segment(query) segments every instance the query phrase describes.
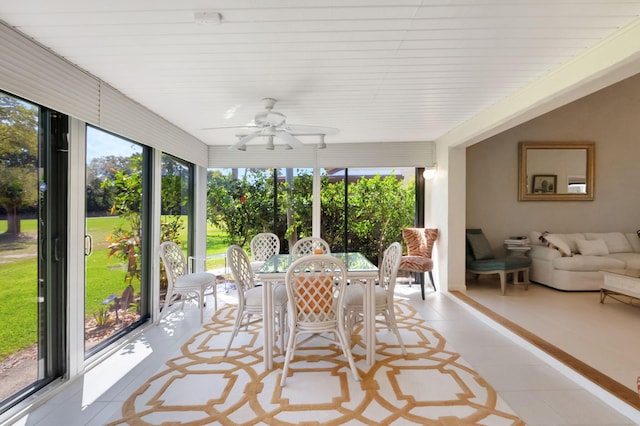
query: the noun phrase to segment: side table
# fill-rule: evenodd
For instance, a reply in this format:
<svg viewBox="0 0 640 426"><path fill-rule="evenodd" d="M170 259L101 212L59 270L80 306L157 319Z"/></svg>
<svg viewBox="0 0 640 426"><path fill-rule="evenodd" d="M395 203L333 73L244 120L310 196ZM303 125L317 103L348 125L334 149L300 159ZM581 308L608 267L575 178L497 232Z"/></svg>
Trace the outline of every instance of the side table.
<svg viewBox="0 0 640 426"><path fill-rule="evenodd" d="M524 236L515 236L504 240L504 244L508 251L508 256L525 257L527 252L531 249L530 244L528 237Z"/></svg>

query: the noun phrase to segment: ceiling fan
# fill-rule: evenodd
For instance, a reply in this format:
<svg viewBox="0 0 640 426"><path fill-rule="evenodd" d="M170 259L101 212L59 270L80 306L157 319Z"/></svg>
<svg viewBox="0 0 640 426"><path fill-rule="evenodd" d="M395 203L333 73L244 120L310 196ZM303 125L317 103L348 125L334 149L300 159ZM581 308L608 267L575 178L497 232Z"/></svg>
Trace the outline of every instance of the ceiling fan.
<svg viewBox="0 0 640 426"><path fill-rule="evenodd" d="M238 134L239 140L234 144L230 146L230 149L237 149L242 151L246 151L246 144L256 138L261 137L267 137L267 143L266 149L274 151L274 138L279 138L285 143L285 149L293 149L293 147L300 147L304 145L296 136L311 135L316 135L320 137L320 141L317 148L321 149L326 148L326 144L323 138L327 135L333 135L339 133L339 129L330 127L326 127L292 124L286 123L286 116L279 112L272 110L277 100L270 98L264 98L263 100L266 111L257 113L254 118L253 123L245 126L238 126L209 128L204 130L209 130L229 128L245 129L251 131L250 133L242 133Z"/></svg>

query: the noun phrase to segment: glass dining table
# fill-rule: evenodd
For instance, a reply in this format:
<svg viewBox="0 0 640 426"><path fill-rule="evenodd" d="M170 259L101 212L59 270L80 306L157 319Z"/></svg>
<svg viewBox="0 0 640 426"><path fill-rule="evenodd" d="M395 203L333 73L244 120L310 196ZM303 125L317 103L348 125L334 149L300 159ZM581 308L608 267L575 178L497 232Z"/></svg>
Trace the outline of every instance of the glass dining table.
<svg viewBox="0 0 640 426"><path fill-rule="evenodd" d="M363 285L365 290L363 293L364 335L367 366L372 365L375 359L375 287L379 269L362 254L357 252L340 253L330 253L343 262L347 268L347 276L350 281L350 285ZM274 285L283 285L288 267L303 255L277 254L269 258L256 273L258 281L263 282L263 336L264 342L263 353L265 369L273 369L273 347L275 343L275 316L273 300L273 293Z"/></svg>

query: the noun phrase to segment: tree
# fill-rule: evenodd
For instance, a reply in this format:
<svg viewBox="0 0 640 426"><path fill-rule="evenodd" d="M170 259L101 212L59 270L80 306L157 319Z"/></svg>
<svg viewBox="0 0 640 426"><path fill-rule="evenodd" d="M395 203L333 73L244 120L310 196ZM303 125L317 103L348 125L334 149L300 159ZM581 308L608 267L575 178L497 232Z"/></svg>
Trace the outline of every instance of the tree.
<svg viewBox="0 0 640 426"><path fill-rule="evenodd" d="M302 173L288 178L279 186L278 195L280 215L287 218L285 237L288 239L290 248L299 238L311 236L312 224L312 204L313 200L312 196L313 176L308 173L304 174Z"/></svg>
<svg viewBox="0 0 640 426"><path fill-rule="evenodd" d="M142 219L141 215L142 203L142 172L141 167L142 155L134 153L131 157L131 172L123 170L116 171L113 179L106 179L102 181L102 187L108 188L114 191L114 203L110 210L111 214L118 215L127 222L127 226L117 226L108 237L110 243L108 256L119 255L127 264L127 271L124 281L131 285L134 281L140 282L141 277L140 258L140 252L142 236Z"/></svg>
<svg viewBox="0 0 640 426"><path fill-rule="evenodd" d="M383 177L377 175L371 178L360 178L357 182L349 184L348 192L349 196L349 224L352 237L352 244L372 260L380 261L386 248L394 241L402 241L402 229L413 222L414 214L414 191L415 183L412 179L408 185L393 175Z"/></svg>
<svg viewBox="0 0 640 426"><path fill-rule="evenodd" d="M24 207L37 205L38 176L37 172L38 138L38 110L14 98L0 94L0 165L0 205L6 209L8 226L7 233L16 236L21 233L19 210Z"/></svg>
<svg viewBox="0 0 640 426"><path fill-rule="evenodd" d="M258 169L247 169L242 177L237 178L233 175L224 175L217 170L209 174L208 191L208 219L214 225L226 231L229 244L235 244L245 247L253 235L270 229L273 221L273 191L269 173Z"/></svg>
<svg viewBox="0 0 640 426"><path fill-rule="evenodd" d="M115 191L115 186L103 185L103 181L114 181L117 170L129 174L133 172L131 157L117 156L111 156L97 157L92 159L87 166L86 177L87 184L86 199L86 209L89 214L97 215L105 214L109 212L114 203Z"/></svg>

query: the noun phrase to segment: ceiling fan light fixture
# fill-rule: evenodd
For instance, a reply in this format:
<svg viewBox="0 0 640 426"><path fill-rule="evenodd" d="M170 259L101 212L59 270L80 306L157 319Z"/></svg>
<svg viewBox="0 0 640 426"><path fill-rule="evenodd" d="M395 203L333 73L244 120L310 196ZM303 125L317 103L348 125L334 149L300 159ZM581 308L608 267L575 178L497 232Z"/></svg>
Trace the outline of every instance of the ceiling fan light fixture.
<svg viewBox="0 0 640 426"><path fill-rule="evenodd" d="M246 145L251 141L257 138L269 138L265 149L270 150L275 150L274 138L278 138L284 145L286 150L297 148L304 147L303 142L297 137L301 136L305 137L309 136L314 137L318 136L320 139L316 149L326 149L325 136L339 134L339 129L330 127L294 124L286 123L286 116L282 113L273 110L277 100L273 98L263 98L265 110L255 115L253 123L242 126L228 126L207 128L204 130L229 129L235 128L249 130L251 133L241 135L237 135L240 139L228 148L246 150Z"/></svg>

